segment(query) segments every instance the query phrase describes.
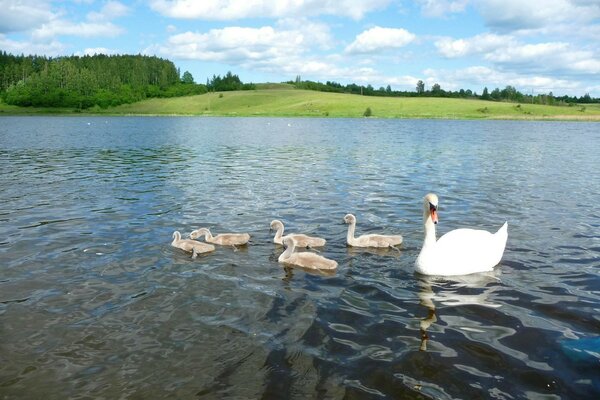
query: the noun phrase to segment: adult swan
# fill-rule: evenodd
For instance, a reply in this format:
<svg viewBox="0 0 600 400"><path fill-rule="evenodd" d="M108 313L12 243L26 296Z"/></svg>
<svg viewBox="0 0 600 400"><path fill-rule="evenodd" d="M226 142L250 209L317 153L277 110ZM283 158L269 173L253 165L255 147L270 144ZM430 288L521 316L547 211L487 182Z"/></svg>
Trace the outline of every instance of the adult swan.
<svg viewBox="0 0 600 400"><path fill-rule="evenodd" d="M436 241L435 225L438 221L437 211L438 205L438 197L434 194L427 194L424 199L423 214L425 235L422 249L415 263L416 272L426 275L464 275L481 272L490 271L500 262L504 251L508 235L507 228L507 222L494 234L483 230L465 229L457 229L447 233Z"/></svg>

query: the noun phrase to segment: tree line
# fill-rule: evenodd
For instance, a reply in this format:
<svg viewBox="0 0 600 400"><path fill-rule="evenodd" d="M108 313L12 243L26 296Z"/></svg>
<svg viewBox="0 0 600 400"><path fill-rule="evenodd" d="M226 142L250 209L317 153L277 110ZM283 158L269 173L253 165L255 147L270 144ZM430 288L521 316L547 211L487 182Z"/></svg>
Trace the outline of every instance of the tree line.
<svg viewBox="0 0 600 400"><path fill-rule="evenodd" d="M251 83L243 83L238 76L229 71L222 77L216 74L204 84L196 84L190 71L185 71L180 77L180 72L171 61L152 56L136 55L105 55L56 57L12 55L0 50L0 95L7 104L22 106L65 107L84 109L96 106L104 108L155 97L171 97L201 94L210 91L253 90L256 86Z"/></svg>
<svg viewBox="0 0 600 400"><path fill-rule="evenodd" d="M23 106L68 107L83 109L96 106L104 108L154 97L170 97L200 94L210 91L253 90L257 87L252 83L243 83L239 76L229 71L223 77L215 75L204 84L195 83L192 75L187 70L182 75L172 62L155 56L133 55L105 55L56 57L12 55L0 50L0 97L8 104ZM368 96L469 98L486 100L557 105L583 103L600 103L600 98L592 98L588 93L581 97L571 96L554 96L551 92L547 94L524 94L511 86L493 89L490 93L486 86L481 94L467 90L450 91L444 90L436 83L427 90L423 81L418 81L414 91L393 91L390 85L376 89L370 85L363 86L353 83L345 85L331 81L324 83L304 80L298 75L295 80L286 82L300 89L364 95Z"/></svg>
<svg viewBox="0 0 600 400"><path fill-rule="evenodd" d="M181 80L179 71L171 61L152 56L134 55L113 55L73 56L52 58L43 56L16 56L0 51L0 95L7 104L22 106L69 107L84 109L97 105L103 108L133 102L152 97L170 97L203 93L207 92L206 86L194 84L188 71Z"/></svg>
<svg viewBox="0 0 600 400"><path fill-rule="evenodd" d="M302 80L300 76L296 76L295 80L285 82L299 89L313 90L327 92L355 94L369 96L408 97L436 97L476 99L495 101L507 101L523 103L543 104L550 105L564 105L586 103L600 103L600 98L594 98L587 94L579 97L566 95L562 96L554 96L551 92L547 94L525 94L510 85L505 87L504 89L496 88L490 92L486 86L480 95L468 89L466 90L462 89L455 91L443 90L439 84L432 85L430 89L426 90L424 82L420 80L416 83L415 91L404 91L392 90L390 85L376 89L370 85L364 86L353 83L345 85L331 81L324 83L307 80Z"/></svg>

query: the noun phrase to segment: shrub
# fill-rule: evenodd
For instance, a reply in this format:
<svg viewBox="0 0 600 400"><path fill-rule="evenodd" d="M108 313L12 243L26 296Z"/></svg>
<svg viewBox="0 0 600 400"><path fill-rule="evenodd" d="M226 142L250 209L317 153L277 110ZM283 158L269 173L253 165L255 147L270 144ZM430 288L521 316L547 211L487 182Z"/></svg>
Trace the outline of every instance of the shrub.
<svg viewBox="0 0 600 400"><path fill-rule="evenodd" d="M367 107L363 114L364 117L368 117L372 116L372 111L370 107Z"/></svg>

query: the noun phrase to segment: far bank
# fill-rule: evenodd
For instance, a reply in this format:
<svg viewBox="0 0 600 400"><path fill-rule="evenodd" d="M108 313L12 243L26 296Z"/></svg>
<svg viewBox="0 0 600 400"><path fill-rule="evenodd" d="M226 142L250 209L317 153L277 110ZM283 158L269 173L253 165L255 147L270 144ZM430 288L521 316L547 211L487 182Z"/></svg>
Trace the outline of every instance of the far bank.
<svg viewBox="0 0 600 400"><path fill-rule="evenodd" d="M557 120L600 121L600 105L596 104L565 106L555 106L463 99L424 97L382 97L312 91L285 88L244 91L235 91L208 93L200 95L171 98L155 98L108 108L94 107L83 111L71 109L22 107L11 106L0 102L0 115L141 115L155 116L168 115L197 116L326 117L334 118L345 117L357 118L363 117L409 119L476 119Z"/></svg>

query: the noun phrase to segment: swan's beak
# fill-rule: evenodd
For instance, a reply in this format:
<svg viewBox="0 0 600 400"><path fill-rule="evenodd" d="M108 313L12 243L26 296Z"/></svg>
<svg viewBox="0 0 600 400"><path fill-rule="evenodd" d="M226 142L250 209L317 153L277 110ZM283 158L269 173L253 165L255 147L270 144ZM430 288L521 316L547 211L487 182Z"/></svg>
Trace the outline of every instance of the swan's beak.
<svg viewBox="0 0 600 400"><path fill-rule="evenodd" d="M436 224L438 223L438 219L437 208L436 206L430 203L430 213L433 223Z"/></svg>

